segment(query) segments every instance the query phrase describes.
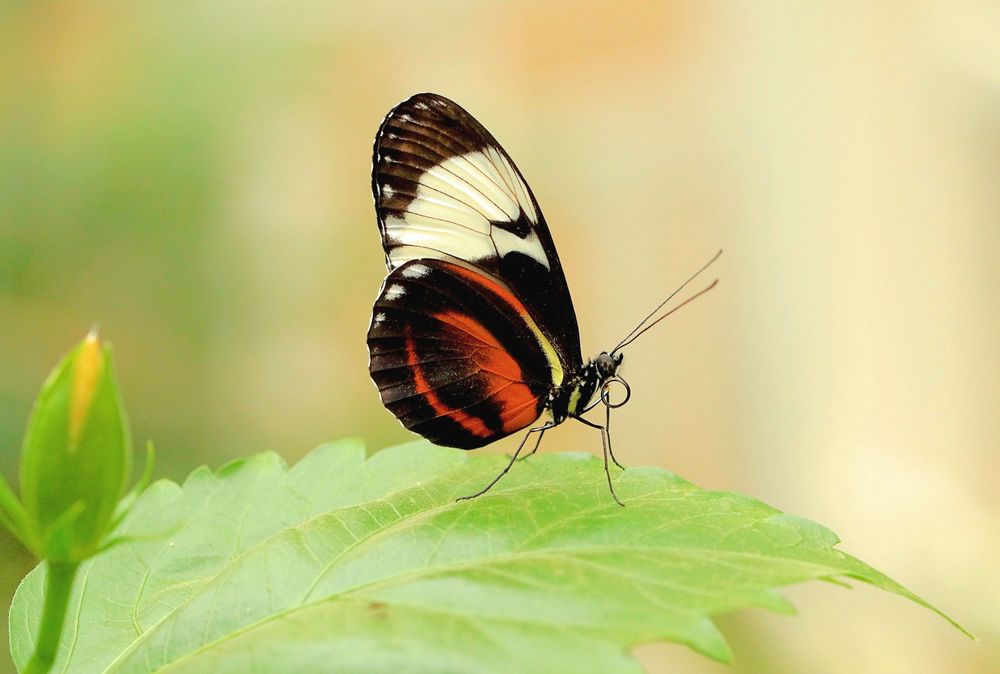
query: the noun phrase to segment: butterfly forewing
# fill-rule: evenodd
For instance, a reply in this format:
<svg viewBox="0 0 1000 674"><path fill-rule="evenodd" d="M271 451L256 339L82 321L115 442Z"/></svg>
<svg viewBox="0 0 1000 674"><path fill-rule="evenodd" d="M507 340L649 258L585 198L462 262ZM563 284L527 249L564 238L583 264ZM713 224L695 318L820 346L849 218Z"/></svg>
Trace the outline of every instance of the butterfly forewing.
<svg viewBox="0 0 1000 674"><path fill-rule="evenodd" d="M408 428L439 444L465 448L479 447L528 426L541 414L553 377L563 377L558 357L523 305L501 281L457 263L432 259L408 261L390 272L377 299L368 336L371 375L379 389L383 403Z"/></svg>
<svg viewBox="0 0 1000 674"><path fill-rule="evenodd" d="M456 103L435 94L419 94L396 106L386 117L377 133L373 161L373 191L380 230L390 272L413 260L433 259L459 263L496 279L521 302L565 367L578 366L581 360L578 328L566 280L547 226L528 185L506 152L484 127Z"/></svg>

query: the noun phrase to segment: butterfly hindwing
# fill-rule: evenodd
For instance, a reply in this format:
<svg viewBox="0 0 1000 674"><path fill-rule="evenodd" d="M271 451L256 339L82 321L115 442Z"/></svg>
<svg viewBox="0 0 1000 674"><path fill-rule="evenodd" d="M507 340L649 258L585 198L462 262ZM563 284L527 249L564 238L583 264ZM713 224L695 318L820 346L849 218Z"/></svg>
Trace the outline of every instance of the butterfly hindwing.
<svg viewBox="0 0 1000 674"><path fill-rule="evenodd" d="M533 194L516 166L494 137L466 111L452 101L435 94L419 94L396 106L386 117L377 133L374 150L372 186L382 240L390 272L412 260L433 259L464 263L500 280L525 306L566 366L581 363L578 325L563 271L547 226Z"/></svg>
<svg viewBox="0 0 1000 674"><path fill-rule="evenodd" d="M371 373L385 406L408 428L438 444L464 448L480 447L529 425L541 415L549 388L563 376L558 357L521 302L502 282L459 263L423 258L405 263L389 273L375 305L368 340Z"/></svg>

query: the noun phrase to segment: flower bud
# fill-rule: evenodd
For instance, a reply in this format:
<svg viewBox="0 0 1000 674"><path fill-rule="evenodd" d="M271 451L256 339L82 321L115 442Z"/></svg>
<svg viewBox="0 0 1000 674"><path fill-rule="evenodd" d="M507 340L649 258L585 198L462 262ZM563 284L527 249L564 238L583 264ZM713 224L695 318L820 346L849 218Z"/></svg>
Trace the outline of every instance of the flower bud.
<svg viewBox="0 0 1000 674"><path fill-rule="evenodd" d="M78 562L94 554L113 526L113 517L130 473L132 448L125 411L114 376L110 347L101 344L93 331L67 356L46 381L34 407L24 441L20 474L21 496L26 522L26 541L39 556L53 561Z"/></svg>

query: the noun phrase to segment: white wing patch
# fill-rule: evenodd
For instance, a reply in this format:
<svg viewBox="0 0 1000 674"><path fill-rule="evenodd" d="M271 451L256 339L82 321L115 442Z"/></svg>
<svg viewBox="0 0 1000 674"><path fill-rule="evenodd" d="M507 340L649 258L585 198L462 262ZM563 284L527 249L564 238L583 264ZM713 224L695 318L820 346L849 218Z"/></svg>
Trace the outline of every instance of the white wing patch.
<svg viewBox="0 0 1000 674"><path fill-rule="evenodd" d="M548 269L549 261L533 227L524 238L504 229L501 223L517 221L523 214L532 226L538 225L538 215L525 184L509 161L493 146L484 150L454 156L430 168L420 176L415 195L405 211L395 216L387 216L384 221L385 239L395 247L389 253L390 264L393 269L412 259L428 257L438 259L456 258L474 263L491 257L502 256L518 251L532 258Z"/></svg>
<svg viewBox="0 0 1000 674"><path fill-rule="evenodd" d="M407 213L402 218L390 216L385 219L385 238L396 247L390 251L389 257L394 269L410 259L428 258L441 259L440 252L471 262L498 255L497 250L489 234L473 231L447 221L431 219L424 216ZM403 250L415 248L420 250Z"/></svg>

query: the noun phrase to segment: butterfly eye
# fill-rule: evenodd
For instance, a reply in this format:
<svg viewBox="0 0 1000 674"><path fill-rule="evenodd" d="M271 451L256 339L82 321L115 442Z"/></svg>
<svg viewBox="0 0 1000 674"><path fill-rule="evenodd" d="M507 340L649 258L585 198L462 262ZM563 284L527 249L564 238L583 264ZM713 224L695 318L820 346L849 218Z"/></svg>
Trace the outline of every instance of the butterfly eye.
<svg viewBox="0 0 1000 674"><path fill-rule="evenodd" d="M608 408L613 409L624 406L629 400L631 396L631 391L630 387L625 380L618 376L613 376L604 382L601 389L601 400ZM622 399L618 402L613 402L612 397L612 387L616 384L622 386Z"/></svg>

